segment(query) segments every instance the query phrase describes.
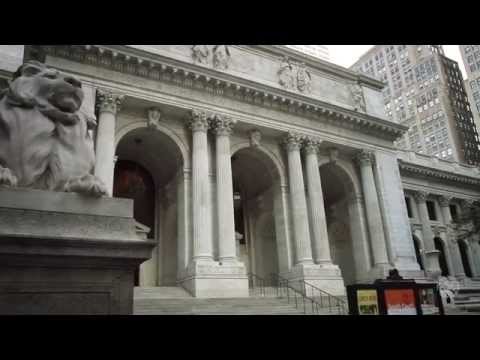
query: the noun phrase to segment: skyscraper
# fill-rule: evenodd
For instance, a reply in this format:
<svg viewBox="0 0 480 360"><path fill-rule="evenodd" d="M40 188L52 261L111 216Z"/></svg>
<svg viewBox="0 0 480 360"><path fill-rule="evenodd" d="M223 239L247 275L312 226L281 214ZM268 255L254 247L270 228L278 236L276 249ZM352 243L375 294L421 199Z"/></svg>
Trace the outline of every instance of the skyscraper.
<svg viewBox="0 0 480 360"><path fill-rule="evenodd" d="M398 148L408 149L440 158L475 165L480 164L480 142L468 101L460 70L457 63L445 56L441 45L377 45L364 54L351 68L384 81L386 85L383 91L385 110L387 117L410 128L408 132L397 144Z"/></svg>
<svg viewBox="0 0 480 360"><path fill-rule="evenodd" d="M465 86L468 96L471 108L477 128L480 126L480 45L459 45L462 57L467 73L467 78L465 81Z"/></svg>
<svg viewBox="0 0 480 360"><path fill-rule="evenodd" d="M286 46L291 48L302 52L307 54L321 59L326 61L330 61L329 51L328 50L327 46L323 45L286 45Z"/></svg>

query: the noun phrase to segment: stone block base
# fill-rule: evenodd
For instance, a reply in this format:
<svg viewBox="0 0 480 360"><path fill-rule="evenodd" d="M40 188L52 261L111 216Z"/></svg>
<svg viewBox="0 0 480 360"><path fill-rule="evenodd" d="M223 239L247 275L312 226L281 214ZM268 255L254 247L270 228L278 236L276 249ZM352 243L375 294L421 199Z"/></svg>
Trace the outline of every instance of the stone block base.
<svg viewBox="0 0 480 360"><path fill-rule="evenodd" d="M96 199L84 198L76 194L58 193L22 189L8 190L0 190L0 314L88 315L109 314L133 314L133 298L134 274L140 263L150 258L153 242L140 239L135 234L135 222L133 218L133 202L109 198Z"/></svg>
<svg viewBox="0 0 480 360"><path fill-rule="evenodd" d="M335 296L344 296L346 293L344 281L340 270L338 266L332 264L326 265L318 265L298 265L292 268L292 270L288 273L282 276L293 282L291 285L295 286L295 280L303 280L307 283L312 285Z"/></svg>
<svg viewBox="0 0 480 360"><path fill-rule="evenodd" d="M249 286L245 266L239 262L231 264L220 264L214 261L204 261L202 262L195 262L189 267L186 276L178 283L183 287L194 297L203 298L228 298L249 297Z"/></svg>

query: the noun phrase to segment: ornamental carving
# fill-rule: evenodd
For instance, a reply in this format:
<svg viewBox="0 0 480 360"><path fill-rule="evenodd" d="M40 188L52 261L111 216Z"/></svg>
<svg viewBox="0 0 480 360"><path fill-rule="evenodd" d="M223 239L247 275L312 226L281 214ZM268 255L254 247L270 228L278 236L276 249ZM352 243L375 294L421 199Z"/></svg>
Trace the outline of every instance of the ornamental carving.
<svg viewBox="0 0 480 360"><path fill-rule="evenodd" d="M355 159L360 166L369 166L372 164L373 160L373 153L370 151L364 150L362 150L358 152Z"/></svg>
<svg viewBox="0 0 480 360"><path fill-rule="evenodd" d="M426 202L427 196L428 198L429 193L428 193L424 191L415 191L413 194L413 196L418 203L421 203Z"/></svg>
<svg viewBox="0 0 480 360"><path fill-rule="evenodd" d="M162 116L162 114L159 108L154 107L149 109L148 108L147 117L147 126L150 128L158 129L160 124L160 120Z"/></svg>
<svg viewBox="0 0 480 360"><path fill-rule="evenodd" d="M259 147L261 142L262 136L261 132L260 131L255 129L256 130L251 130L249 133L250 146L254 148L257 147Z"/></svg>
<svg viewBox="0 0 480 360"><path fill-rule="evenodd" d="M205 132L208 130L209 126L209 121L205 112L196 110L192 110L190 114L190 118L188 120L188 124L190 128L191 128L193 132L200 131Z"/></svg>
<svg viewBox="0 0 480 360"><path fill-rule="evenodd" d="M228 45L214 45L212 48L207 45L192 45L192 57L195 63L206 65L212 65L215 69L226 70L229 66L231 61L231 57L230 50Z"/></svg>
<svg viewBox="0 0 480 360"><path fill-rule="evenodd" d="M356 112L357 111L367 112L366 111L366 106L363 89L362 88L359 84L354 84L349 86L349 90L351 94L354 104Z"/></svg>
<svg viewBox="0 0 480 360"><path fill-rule="evenodd" d="M213 116L212 120L211 120L214 131L217 135L218 136L230 136L233 131L233 126L235 125L236 121L227 116L219 115L217 115L217 114Z"/></svg>
<svg viewBox="0 0 480 360"><path fill-rule="evenodd" d="M214 68L224 70L228 68L230 61L231 57L228 45L215 45L213 48L213 64Z"/></svg>
<svg viewBox="0 0 480 360"><path fill-rule="evenodd" d="M193 45L192 48L192 56L193 60L197 63L204 64L208 64L209 60L209 56L210 52L208 46L206 45Z"/></svg>
<svg viewBox="0 0 480 360"><path fill-rule="evenodd" d="M283 142L286 147L287 151L292 152L290 151L300 150L301 147L304 139L304 136L298 133L292 132L288 132L283 141Z"/></svg>
<svg viewBox="0 0 480 360"><path fill-rule="evenodd" d="M110 112L116 114L120 109L122 103L124 99L124 95L115 94L107 90L99 89L97 91L97 105L99 109L99 112Z"/></svg>
<svg viewBox="0 0 480 360"><path fill-rule="evenodd" d="M307 69L305 63L301 63L293 64L288 57L284 57L281 62L280 67L277 73L278 77L279 84L284 88L288 90L297 90L303 93L311 93L311 84L312 80L311 73Z"/></svg>
<svg viewBox="0 0 480 360"><path fill-rule="evenodd" d="M451 196L446 196L442 195L438 197L439 203L441 207L447 207L449 206L451 201L453 197Z"/></svg>
<svg viewBox="0 0 480 360"><path fill-rule="evenodd" d="M304 146L304 150L306 154L318 154L320 145L321 145L321 141L310 137L305 137L303 144Z"/></svg>

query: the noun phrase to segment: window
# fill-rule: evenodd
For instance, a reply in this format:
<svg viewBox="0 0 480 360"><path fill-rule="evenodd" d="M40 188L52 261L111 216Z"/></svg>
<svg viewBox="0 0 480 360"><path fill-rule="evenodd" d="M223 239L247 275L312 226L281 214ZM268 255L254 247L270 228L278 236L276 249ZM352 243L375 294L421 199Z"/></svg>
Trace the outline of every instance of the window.
<svg viewBox="0 0 480 360"><path fill-rule="evenodd" d="M435 209L435 205L433 201L426 201L427 208L429 217L430 220L435 221L437 220L437 217Z"/></svg>
<svg viewBox="0 0 480 360"><path fill-rule="evenodd" d="M451 216L453 221L457 221L458 219L458 214L456 205L452 204L449 205Z"/></svg>

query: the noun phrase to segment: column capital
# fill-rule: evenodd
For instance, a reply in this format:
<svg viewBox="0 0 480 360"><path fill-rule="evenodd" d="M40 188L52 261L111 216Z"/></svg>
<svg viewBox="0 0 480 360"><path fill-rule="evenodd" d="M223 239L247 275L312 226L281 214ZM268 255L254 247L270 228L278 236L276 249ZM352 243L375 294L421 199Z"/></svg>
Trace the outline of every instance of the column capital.
<svg viewBox="0 0 480 360"><path fill-rule="evenodd" d="M227 116L223 115L216 114L212 116L211 120L212 126L214 133L218 136L229 136L233 133L233 128L237 121Z"/></svg>
<svg viewBox="0 0 480 360"><path fill-rule="evenodd" d="M429 193L425 191L414 191L413 194L413 196L418 203L422 203L426 202L426 200L429 195Z"/></svg>
<svg viewBox="0 0 480 360"><path fill-rule="evenodd" d="M320 145L321 145L322 141L313 137L307 136L304 139L303 143L303 147L306 154L318 154Z"/></svg>
<svg viewBox="0 0 480 360"><path fill-rule="evenodd" d="M440 195L438 197L439 203L441 207L447 207L449 206L451 201L453 197L452 196Z"/></svg>
<svg viewBox="0 0 480 360"><path fill-rule="evenodd" d="M108 90L101 89L97 89L97 105L99 109L99 112L109 112L115 114L120 111L120 107L124 99L124 95L114 93Z"/></svg>
<svg viewBox="0 0 480 360"><path fill-rule="evenodd" d="M283 139L283 143L286 148L288 152L299 150L302 146L304 135L294 132L288 132L284 138Z"/></svg>
<svg viewBox="0 0 480 360"><path fill-rule="evenodd" d="M361 150L355 155L355 159L357 163L361 166L371 166L371 165L373 162L374 156L372 151L362 150Z"/></svg>
<svg viewBox="0 0 480 360"><path fill-rule="evenodd" d="M189 119L188 120L188 125L192 130L192 132L205 132L209 129L210 123L206 113L202 111L195 110L191 110Z"/></svg>

